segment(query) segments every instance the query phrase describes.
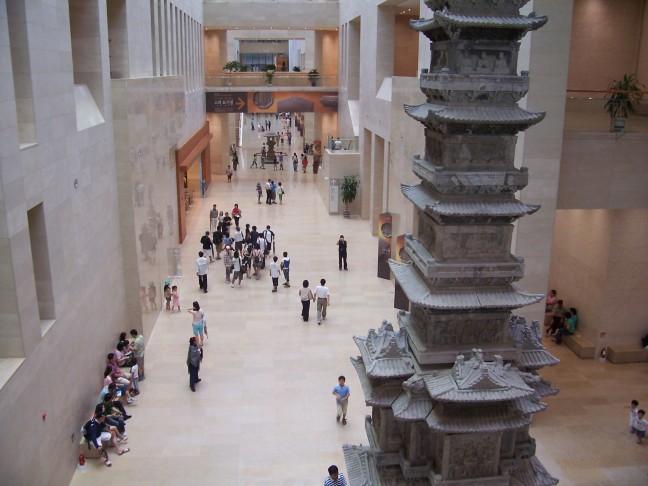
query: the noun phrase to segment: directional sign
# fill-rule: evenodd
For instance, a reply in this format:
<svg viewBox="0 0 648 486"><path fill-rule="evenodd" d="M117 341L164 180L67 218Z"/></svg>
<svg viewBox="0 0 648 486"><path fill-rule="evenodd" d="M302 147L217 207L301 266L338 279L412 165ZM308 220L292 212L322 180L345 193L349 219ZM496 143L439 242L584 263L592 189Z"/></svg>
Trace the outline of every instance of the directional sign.
<svg viewBox="0 0 648 486"><path fill-rule="evenodd" d="M248 92L206 92L206 111L213 113L248 113L247 106Z"/></svg>

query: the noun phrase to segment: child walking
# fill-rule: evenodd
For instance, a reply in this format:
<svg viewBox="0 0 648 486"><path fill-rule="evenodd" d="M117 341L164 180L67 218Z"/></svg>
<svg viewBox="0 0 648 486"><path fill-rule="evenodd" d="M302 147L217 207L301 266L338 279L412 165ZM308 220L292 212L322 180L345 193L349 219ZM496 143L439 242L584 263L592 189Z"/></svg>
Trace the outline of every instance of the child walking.
<svg viewBox="0 0 648 486"><path fill-rule="evenodd" d="M337 415L336 419L339 423L341 417L342 419L342 424L344 425L348 424L346 419L348 404L348 399L350 396L350 391L349 387L345 383L345 377L341 375L338 379L338 385L334 386L332 394L336 397Z"/></svg>
<svg viewBox="0 0 648 486"><path fill-rule="evenodd" d="M644 410L638 410L636 418L634 422L634 427L637 438L637 444L642 444L642 442L645 437L646 433L646 429L648 425L648 420L644 418L645 412Z"/></svg>
<svg viewBox="0 0 648 486"><path fill-rule="evenodd" d="M172 313L176 306L177 307L179 312L181 311L180 306L180 299L178 291L178 287L175 285L173 286L172 287L172 303L171 312L172 310Z"/></svg>
<svg viewBox="0 0 648 486"><path fill-rule="evenodd" d="M634 435L636 431L634 425L635 421L637 417L638 408L638 404L639 404L637 400L632 400L631 403L629 419L629 423L630 433Z"/></svg>

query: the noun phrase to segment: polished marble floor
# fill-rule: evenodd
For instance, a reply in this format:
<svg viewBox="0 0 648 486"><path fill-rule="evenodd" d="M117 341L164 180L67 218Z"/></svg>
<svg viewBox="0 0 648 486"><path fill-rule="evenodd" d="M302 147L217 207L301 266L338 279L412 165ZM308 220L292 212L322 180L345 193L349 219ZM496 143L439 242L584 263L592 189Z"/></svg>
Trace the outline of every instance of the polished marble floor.
<svg viewBox="0 0 648 486"><path fill-rule="evenodd" d="M336 464L345 470L341 447L343 443L367 444L363 421L369 410L364 404L359 382L348 358L358 353L351 336L379 326L382 319L395 320L392 283L376 278L377 240L369 234L367 221L328 215L313 182L318 174L284 171L249 169L251 150L258 151L263 141L245 125L242 165L229 185L224 176L217 176L206 198L198 201L190 213L187 238L182 249L183 277L173 282L179 287L183 309L182 313L161 313L147 347L147 380L141 384L142 393L128 424L130 454L114 458L110 471L98 461L90 461L87 472L76 473L71 484L100 486L122 482L141 485L213 484L224 485L321 485L329 464ZM563 362L542 374L562 390L560 394L546 399L550 408L534 416L533 434L538 440L538 455L548 470L566 485L648 485L648 444L639 447L627 430L628 403L634 398L648 408L648 364L617 365L577 359L567 348L548 345ZM222 261L213 263L209 272L209 294L200 294L193 268L201 234L208 228L208 212L214 202L222 210L230 210L237 202L243 211L242 224L271 225L277 236L277 253L287 251L292 260L291 287L271 294L271 282L267 273L258 281L245 279L240 289L225 285ZM189 391L185 360L192 319L184 310L197 299L208 315L209 336L196 394ZM303 279L309 279L313 288L321 277L327 279L332 298L328 319L318 326L312 312L310 323L301 322L298 289ZM283 205L257 205L254 184L274 176L287 188ZM346 375L351 391L348 426L335 422L335 404L331 391L340 373ZM336 240L343 233L349 243L349 272L338 271Z"/></svg>

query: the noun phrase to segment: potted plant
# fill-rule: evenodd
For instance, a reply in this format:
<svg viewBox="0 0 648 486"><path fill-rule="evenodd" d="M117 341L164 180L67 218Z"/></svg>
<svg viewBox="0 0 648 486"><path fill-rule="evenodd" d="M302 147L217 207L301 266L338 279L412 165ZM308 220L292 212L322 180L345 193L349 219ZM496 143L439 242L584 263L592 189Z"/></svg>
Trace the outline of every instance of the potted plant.
<svg viewBox="0 0 648 486"><path fill-rule="evenodd" d="M269 86L272 86L272 82L275 73L276 67L275 65L266 65L265 68L265 74L266 80Z"/></svg>
<svg viewBox="0 0 648 486"><path fill-rule="evenodd" d="M293 72L301 72L301 68L298 66L293 66Z"/></svg>
<svg viewBox="0 0 648 486"><path fill-rule="evenodd" d="M238 61L228 61L223 65L223 69L224 71L228 71L229 75L227 78L227 86L231 86L232 85L231 74L233 72L237 72L241 70L242 70L242 64Z"/></svg>
<svg viewBox="0 0 648 486"><path fill-rule="evenodd" d="M359 179L357 175L352 175L350 176L344 176L340 184L340 188L341 196L342 200L345 205L345 210L343 213L344 218L350 218L350 213L348 209L350 204L356 199L358 192L359 183Z"/></svg>
<svg viewBox="0 0 648 486"><path fill-rule="evenodd" d="M311 83L311 86L315 87L317 84L317 82L320 78L320 74L317 69L311 69L308 74L308 78Z"/></svg>
<svg viewBox="0 0 648 486"><path fill-rule="evenodd" d="M608 92L605 97L606 101L604 107L611 117L611 131L624 131L626 118L631 114L635 112L635 107L642 99L642 90L646 87L640 83L634 74L625 74L621 80L612 81L607 88Z"/></svg>
<svg viewBox="0 0 648 486"><path fill-rule="evenodd" d="M229 61L223 65L223 70L227 71L230 73L240 71L242 68L242 64L238 61Z"/></svg>

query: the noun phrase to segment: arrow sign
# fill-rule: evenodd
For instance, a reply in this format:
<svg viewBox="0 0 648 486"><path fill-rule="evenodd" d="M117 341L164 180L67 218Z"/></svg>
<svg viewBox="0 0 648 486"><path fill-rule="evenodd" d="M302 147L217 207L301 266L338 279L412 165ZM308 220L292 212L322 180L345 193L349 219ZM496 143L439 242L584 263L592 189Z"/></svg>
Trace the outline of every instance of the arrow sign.
<svg viewBox="0 0 648 486"><path fill-rule="evenodd" d="M247 104L248 92L238 92L234 93L230 92L206 92L206 111L213 113L247 113Z"/></svg>

